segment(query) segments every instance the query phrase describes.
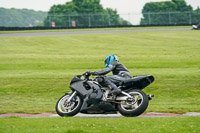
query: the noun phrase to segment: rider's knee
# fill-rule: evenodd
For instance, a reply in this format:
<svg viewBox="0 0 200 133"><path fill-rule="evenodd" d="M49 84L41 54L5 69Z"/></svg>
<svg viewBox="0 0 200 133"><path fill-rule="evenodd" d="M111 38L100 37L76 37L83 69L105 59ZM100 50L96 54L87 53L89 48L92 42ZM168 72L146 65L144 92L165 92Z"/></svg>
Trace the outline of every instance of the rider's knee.
<svg viewBox="0 0 200 133"><path fill-rule="evenodd" d="M102 83L104 83L105 79L104 81L104 77L98 77L97 80L97 82L101 84Z"/></svg>

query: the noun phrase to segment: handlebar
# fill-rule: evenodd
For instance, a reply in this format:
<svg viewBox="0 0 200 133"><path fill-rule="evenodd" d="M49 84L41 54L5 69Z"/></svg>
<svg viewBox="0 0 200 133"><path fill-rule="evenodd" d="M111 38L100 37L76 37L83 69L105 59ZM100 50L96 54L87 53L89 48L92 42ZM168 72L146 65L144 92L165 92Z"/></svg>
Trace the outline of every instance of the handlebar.
<svg viewBox="0 0 200 133"><path fill-rule="evenodd" d="M85 79L89 79L89 78L91 75L92 74L88 71L84 73L81 75L85 77Z"/></svg>
<svg viewBox="0 0 200 133"><path fill-rule="evenodd" d="M83 72L82 76L86 77L84 78L88 80L91 75L94 75L99 76L99 75L95 73L97 72L92 72L88 71L84 73Z"/></svg>

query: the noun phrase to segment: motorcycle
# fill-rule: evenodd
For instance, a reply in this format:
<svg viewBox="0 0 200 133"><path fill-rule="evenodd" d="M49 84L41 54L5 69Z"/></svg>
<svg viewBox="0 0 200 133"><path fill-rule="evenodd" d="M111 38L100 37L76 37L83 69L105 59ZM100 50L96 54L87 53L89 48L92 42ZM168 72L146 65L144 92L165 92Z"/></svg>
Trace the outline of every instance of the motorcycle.
<svg viewBox="0 0 200 133"><path fill-rule="evenodd" d="M192 30L200 30L200 22L196 25L192 25Z"/></svg>
<svg viewBox="0 0 200 133"><path fill-rule="evenodd" d="M110 94L110 89L106 87L101 86L97 81L98 76L92 79L91 76L90 72L85 72L84 74L75 76L71 81L70 83L70 87L72 91L67 93L58 100L56 104L56 111L58 115L63 116L73 116L80 112L80 113L91 114L113 114L118 112L122 115L128 117L135 117L141 115L147 108L149 104L149 100L150 100L155 96L153 95L147 95L141 90L143 89L154 81L154 77L150 75L146 75L134 76L134 77L120 82L120 83L116 85L122 90L121 93L116 96Z"/></svg>

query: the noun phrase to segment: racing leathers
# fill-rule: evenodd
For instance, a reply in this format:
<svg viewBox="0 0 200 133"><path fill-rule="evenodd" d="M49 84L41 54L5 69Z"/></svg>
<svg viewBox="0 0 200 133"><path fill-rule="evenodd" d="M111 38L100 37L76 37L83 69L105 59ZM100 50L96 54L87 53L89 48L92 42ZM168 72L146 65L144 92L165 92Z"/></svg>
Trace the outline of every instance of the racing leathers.
<svg viewBox="0 0 200 133"><path fill-rule="evenodd" d="M119 93L119 90L121 93L121 90L118 89L116 85L117 84L122 81L126 79L132 78L130 73L126 67L122 64L117 61L112 61L107 68L105 68L97 72L95 72L95 75L103 75L101 76L97 79L99 83L103 86L109 87L112 91L110 91L114 94L115 93ZM112 71L113 75L107 76L102 76L108 74L110 72Z"/></svg>

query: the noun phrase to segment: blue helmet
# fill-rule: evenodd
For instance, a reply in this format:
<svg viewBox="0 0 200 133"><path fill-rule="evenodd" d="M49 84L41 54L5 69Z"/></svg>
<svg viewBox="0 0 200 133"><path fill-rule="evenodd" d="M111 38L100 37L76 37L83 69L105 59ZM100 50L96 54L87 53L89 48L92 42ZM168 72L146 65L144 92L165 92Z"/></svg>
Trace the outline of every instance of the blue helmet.
<svg viewBox="0 0 200 133"><path fill-rule="evenodd" d="M107 68L112 61L119 61L119 60L118 56L114 55L108 55L107 57L106 55L105 62L105 67Z"/></svg>

